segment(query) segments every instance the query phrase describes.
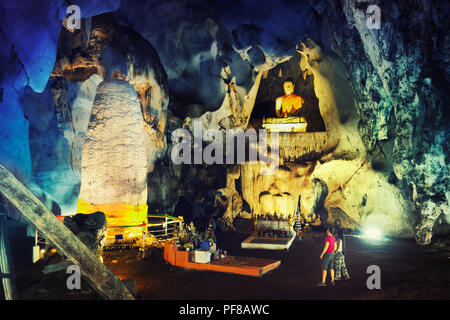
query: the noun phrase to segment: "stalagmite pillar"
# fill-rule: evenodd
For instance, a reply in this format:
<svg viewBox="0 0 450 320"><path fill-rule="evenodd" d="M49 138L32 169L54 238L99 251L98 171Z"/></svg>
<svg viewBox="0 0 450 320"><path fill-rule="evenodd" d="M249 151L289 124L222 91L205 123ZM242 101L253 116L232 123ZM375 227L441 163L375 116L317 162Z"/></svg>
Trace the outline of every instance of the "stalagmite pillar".
<svg viewBox="0 0 450 320"><path fill-rule="evenodd" d="M123 234L123 238L132 238L141 235L142 227L131 227L147 222L147 158L145 140L144 122L137 94L132 86L125 81L117 80L103 81L98 87L93 106L82 154L82 167L81 188L78 203L77 212L86 214L101 211L105 213L108 224L108 236L110 237L115 234ZM114 226L127 226L127 228L121 229L114 228Z"/></svg>

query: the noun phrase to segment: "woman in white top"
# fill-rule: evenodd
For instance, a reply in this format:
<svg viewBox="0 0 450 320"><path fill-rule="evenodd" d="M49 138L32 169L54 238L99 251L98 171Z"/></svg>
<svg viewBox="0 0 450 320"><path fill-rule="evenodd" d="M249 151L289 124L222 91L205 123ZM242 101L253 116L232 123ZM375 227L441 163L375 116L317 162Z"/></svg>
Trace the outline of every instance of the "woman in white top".
<svg viewBox="0 0 450 320"><path fill-rule="evenodd" d="M351 278L350 277L347 270L345 262L345 257L343 249L344 243L344 234L342 230L339 230L336 243L336 250L334 251L335 267L335 281L339 281L343 278L344 280L348 280Z"/></svg>

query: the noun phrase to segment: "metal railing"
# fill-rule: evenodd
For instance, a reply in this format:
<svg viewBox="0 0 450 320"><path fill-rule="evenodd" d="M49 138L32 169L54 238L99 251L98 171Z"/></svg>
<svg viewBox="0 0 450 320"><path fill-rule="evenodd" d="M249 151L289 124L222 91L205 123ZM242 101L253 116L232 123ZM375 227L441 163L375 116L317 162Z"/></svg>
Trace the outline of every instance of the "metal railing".
<svg viewBox="0 0 450 320"><path fill-rule="evenodd" d="M174 232L177 230L180 231L182 227L183 220L166 214L164 215L148 215L147 232L152 235L159 242L164 242L172 240L173 238L177 236Z"/></svg>
<svg viewBox="0 0 450 320"><path fill-rule="evenodd" d="M174 239L177 235L177 231L181 231L183 224L182 218L178 218L165 214L152 214L147 216L149 222L137 225L121 226L109 226L108 228L116 229L135 228L142 228L142 239L135 238L133 239L127 239L121 238L119 234L108 236L105 246L111 248L118 246L121 248L140 247L142 248L148 246L159 246Z"/></svg>
<svg viewBox="0 0 450 320"><path fill-rule="evenodd" d="M178 235L174 233L176 230L181 231L183 226L183 219L180 217L176 217L166 214L149 214L147 217L149 222L137 225L115 226L108 226L108 229L117 229L138 228L142 228L142 239L123 239L119 240L115 235L107 236L105 247L117 245L124 248L137 247L145 247L146 245L162 245L167 242L172 240ZM65 216L73 216L74 215L57 216L62 222ZM35 242L37 242L41 238L39 234L36 234Z"/></svg>

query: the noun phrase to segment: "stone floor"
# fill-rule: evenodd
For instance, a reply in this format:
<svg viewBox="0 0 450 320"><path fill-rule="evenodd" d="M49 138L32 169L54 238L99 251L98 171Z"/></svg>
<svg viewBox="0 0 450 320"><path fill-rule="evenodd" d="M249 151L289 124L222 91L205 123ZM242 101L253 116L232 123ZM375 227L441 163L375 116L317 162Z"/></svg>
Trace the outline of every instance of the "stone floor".
<svg viewBox="0 0 450 320"><path fill-rule="evenodd" d="M353 237L347 238L347 263L351 279L347 282L339 283L334 287L321 288L316 286L320 279L320 261L319 257L323 244L323 234L312 232L301 240L296 240L288 252L240 249L240 242L247 236L238 234L217 234L219 248L226 249L230 254L235 255L280 259L282 263L279 268L259 278L209 272L183 270L165 265L161 260L161 252L153 251L151 256L140 262L135 261L131 252L105 254L105 262L119 277L136 279L140 298L145 299L321 299L450 299L450 277L448 273L450 262L448 257L419 249L413 241L396 239L388 240L376 243ZM366 273L369 265L378 265L381 270L381 290L368 290L366 284L367 278L371 275Z"/></svg>
<svg viewBox="0 0 450 320"><path fill-rule="evenodd" d="M205 299L274 299L279 300L320 299L450 299L450 255L444 251L438 253L430 248L419 248L413 240L391 239L378 242L370 242L364 239L352 236L347 236L347 266L351 277L350 281L339 283L333 287L317 287L320 277L320 261L319 257L323 244L324 233L312 232L305 235L302 240L295 240L289 251L248 250L240 248L240 242L246 238L245 234L217 232L218 247L227 250L230 255L257 257L282 260L281 267L259 278L237 275L203 271L189 271L166 264L162 257L162 250L154 248L144 260L136 260L136 250L108 251L104 253L104 262L120 279L136 279L139 299ZM75 292L65 289L66 274L62 272L44 276L41 271L45 263L59 261L56 254L33 265L27 264L17 269L17 284L19 296L25 299L99 299L87 283L82 282L82 290ZM378 265L381 270L381 290L367 290L366 281L369 276L366 272L369 265Z"/></svg>

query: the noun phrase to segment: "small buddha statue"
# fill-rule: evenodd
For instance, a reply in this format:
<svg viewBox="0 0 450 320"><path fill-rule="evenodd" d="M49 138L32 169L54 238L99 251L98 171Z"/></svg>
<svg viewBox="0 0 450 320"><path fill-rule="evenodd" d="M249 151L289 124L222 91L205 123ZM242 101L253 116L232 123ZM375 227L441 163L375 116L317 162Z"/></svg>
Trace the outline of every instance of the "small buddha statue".
<svg viewBox="0 0 450 320"><path fill-rule="evenodd" d="M284 118L297 115L296 114L302 107L304 103L304 99L300 96L294 94L294 88L295 86L293 81L290 77L284 81L283 86L284 91L286 95L276 98L276 104L275 109L277 117ZM301 118L300 122L305 122L305 119Z"/></svg>

